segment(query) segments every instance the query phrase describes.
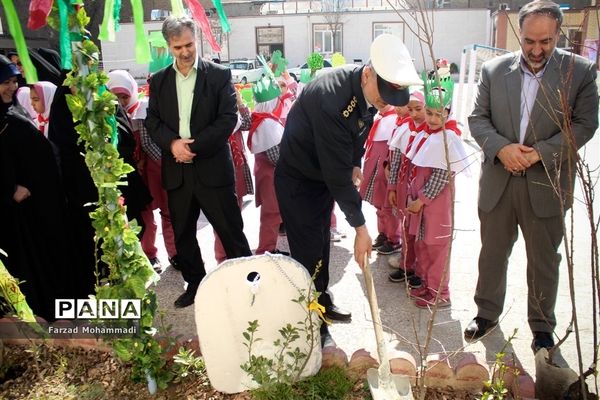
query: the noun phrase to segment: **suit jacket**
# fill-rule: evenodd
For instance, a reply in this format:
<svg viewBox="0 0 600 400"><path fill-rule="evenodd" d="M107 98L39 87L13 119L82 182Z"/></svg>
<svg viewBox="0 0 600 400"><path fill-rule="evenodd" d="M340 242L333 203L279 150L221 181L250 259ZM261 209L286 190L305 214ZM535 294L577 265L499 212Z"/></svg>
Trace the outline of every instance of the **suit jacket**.
<svg viewBox="0 0 600 400"><path fill-rule="evenodd" d="M569 126L577 149L583 146L594 134L598 126L598 94L596 84L596 66L582 57L556 49L548 61L531 114L523 145L534 147L543 159L526 170L526 178L532 209L539 218L561 215L561 203L552 186L558 173L565 210L571 206L575 176L574 161L577 155L568 143L565 126ZM489 213L499 201L511 176L496 156L499 150L506 145L519 142L522 74L520 63L521 52L505 55L486 62L483 66L474 109L468 120L471 133L484 152L479 192L479 209ZM563 112L561 101L568 107L567 113Z"/></svg>
<svg viewBox="0 0 600 400"><path fill-rule="evenodd" d="M211 62L199 60L190 120L191 138L195 140L190 146L192 152L197 153L192 162L198 182L208 187L221 187L234 184L233 166L227 140L235 128L237 120L237 111L235 91L231 81L231 73L229 69ZM171 142L179 137L179 116L176 86L176 72L171 64L153 75L150 85L150 95L145 125L149 134L162 150L162 182L166 190L177 189L183 182L183 172L184 164L176 162L171 152Z"/></svg>

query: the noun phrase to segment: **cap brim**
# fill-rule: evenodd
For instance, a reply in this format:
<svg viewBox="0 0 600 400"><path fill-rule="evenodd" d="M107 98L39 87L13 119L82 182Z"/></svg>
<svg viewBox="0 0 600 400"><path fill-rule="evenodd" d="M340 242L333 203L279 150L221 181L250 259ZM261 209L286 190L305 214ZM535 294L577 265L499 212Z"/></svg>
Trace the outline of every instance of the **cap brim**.
<svg viewBox="0 0 600 400"><path fill-rule="evenodd" d="M381 97L387 104L394 106L403 106L407 105L410 99L410 93L408 85L404 87L393 84L385 80L378 75L377 76L377 80L378 90Z"/></svg>

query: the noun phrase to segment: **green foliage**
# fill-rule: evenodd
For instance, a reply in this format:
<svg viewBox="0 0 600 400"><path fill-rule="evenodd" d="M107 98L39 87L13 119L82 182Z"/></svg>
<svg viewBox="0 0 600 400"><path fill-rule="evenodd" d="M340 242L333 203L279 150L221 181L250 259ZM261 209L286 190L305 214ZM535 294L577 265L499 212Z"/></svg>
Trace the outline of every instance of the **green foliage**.
<svg viewBox="0 0 600 400"><path fill-rule="evenodd" d="M88 33L85 28L90 20L83 7L75 7L69 14L69 27L72 40L81 40L73 43L73 68L63 84L70 87L72 94L67 96L67 103L75 120L79 121L76 130L79 135L78 141L85 147L85 161L98 191L99 198L94 211L90 214L96 234L96 239L102 250L102 259L109 267L108 276L96 283L96 299L138 298L142 300L141 318L138 322L138 331L133 337L114 339L110 342L119 358L132 364L132 378L136 381L145 381L147 373L155 378L160 389L165 387L174 375L167 369L163 346L156 340L153 324L157 306L155 293L149 287L157 277L142 250L137 235L140 229L135 221L127 220L119 186L124 184L125 176L134 169L121 159L116 148L110 141L116 136L114 118L116 97L106 89L107 75L99 69L99 50L96 44L88 38ZM49 21L54 28L59 27L56 1Z"/></svg>
<svg viewBox="0 0 600 400"><path fill-rule="evenodd" d="M174 362L173 369L175 376L175 381L178 382L190 375L194 375L199 376L205 374L205 364L203 359L194 355L195 351L191 349L187 349L183 347L180 347L177 354L173 358Z"/></svg>
<svg viewBox="0 0 600 400"><path fill-rule="evenodd" d="M263 387L252 391L252 398L259 400L279 400L283 399L290 400L340 400L344 399L351 393L354 386L354 382L347 374L345 370L339 367L334 367L323 369L316 375L291 385L281 383L275 384L267 388ZM369 392L367 387L366 392Z"/></svg>
<svg viewBox="0 0 600 400"><path fill-rule="evenodd" d="M496 353L495 362L492 368L490 380L485 382L485 389L480 400L502 400L507 399L509 395L509 391L506 387L504 378L506 373L515 373L514 369L507 366L505 362L506 352L506 348L516 335L518 329L515 329L513 333L509 338L499 353Z"/></svg>

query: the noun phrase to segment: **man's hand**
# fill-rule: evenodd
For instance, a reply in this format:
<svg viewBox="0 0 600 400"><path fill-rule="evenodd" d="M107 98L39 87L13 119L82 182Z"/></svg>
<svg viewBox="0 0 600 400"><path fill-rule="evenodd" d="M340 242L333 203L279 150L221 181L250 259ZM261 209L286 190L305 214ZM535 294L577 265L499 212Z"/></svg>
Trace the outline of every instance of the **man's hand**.
<svg viewBox="0 0 600 400"><path fill-rule="evenodd" d="M13 195L13 198L15 202L19 203L31 196L31 192L25 187L20 185L17 185L16 189Z"/></svg>
<svg viewBox="0 0 600 400"><path fill-rule="evenodd" d="M419 213L424 205L424 204L421 199L417 198L416 200L409 199L407 209L408 212L414 214Z"/></svg>
<svg viewBox="0 0 600 400"><path fill-rule="evenodd" d="M364 269L365 256L370 257L372 249L372 240L367 230L365 225L363 225L355 228L356 232L355 240L354 245L354 258L358 265L363 269Z"/></svg>
<svg viewBox="0 0 600 400"><path fill-rule="evenodd" d="M501 148L497 155L507 171L514 172L522 171L530 167L533 164L527 156L533 156L529 153L536 153L537 158L537 152L533 148L517 143L512 143Z"/></svg>
<svg viewBox="0 0 600 400"><path fill-rule="evenodd" d="M363 179L363 175L361 169L358 167L353 167L352 176L352 181L356 187L359 187L360 186Z"/></svg>
<svg viewBox="0 0 600 400"><path fill-rule="evenodd" d="M394 190L388 190L388 201L392 207L396 208L397 206L397 198L396 191Z"/></svg>
<svg viewBox="0 0 600 400"><path fill-rule="evenodd" d="M171 142L171 151L175 159L179 163L187 163L192 162L193 158L196 154L191 151L189 145L195 141L192 139L176 139Z"/></svg>

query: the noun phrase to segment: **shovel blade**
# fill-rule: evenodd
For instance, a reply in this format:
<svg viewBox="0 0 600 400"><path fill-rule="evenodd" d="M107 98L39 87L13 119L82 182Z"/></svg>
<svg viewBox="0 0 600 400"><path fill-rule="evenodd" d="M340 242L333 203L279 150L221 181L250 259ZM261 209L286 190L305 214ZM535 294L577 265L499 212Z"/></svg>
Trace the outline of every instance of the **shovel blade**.
<svg viewBox="0 0 600 400"><path fill-rule="evenodd" d="M379 369L372 368L367 371L367 378L371 394L373 400L413 400L410 380L408 376L395 374L389 374L387 378L379 374Z"/></svg>

